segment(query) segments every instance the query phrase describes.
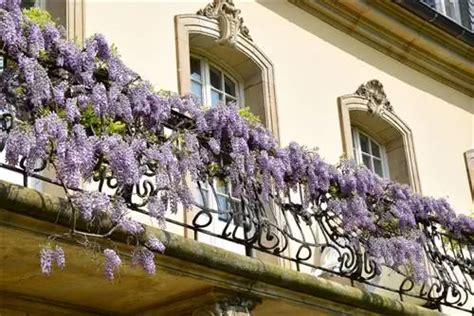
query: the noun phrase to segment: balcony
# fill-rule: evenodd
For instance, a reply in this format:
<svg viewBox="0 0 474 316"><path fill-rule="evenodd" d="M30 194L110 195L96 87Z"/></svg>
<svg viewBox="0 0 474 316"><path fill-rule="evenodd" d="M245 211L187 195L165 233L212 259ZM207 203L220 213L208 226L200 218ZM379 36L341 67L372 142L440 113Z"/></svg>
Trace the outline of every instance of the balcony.
<svg viewBox="0 0 474 316"><path fill-rule="evenodd" d="M101 35L93 35L81 49L72 43L52 24L41 25L23 16L15 2L3 3L0 17L8 32L2 33L1 52L6 61L0 82L0 228L2 244L0 289L2 314L37 314L220 315L267 315L414 314L438 315L437 310L471 312L473 296L473 221L466 217L458 217L445 201L418 196L409 188L378 177L365 168L346 162L333 166L325 162L318 154L295 143L281 149L274 137L246 110L224 104L203 110L193 96L181 96L165 91L156 92L153 87L125 65Z"/></svg>
<svg viewBox="0 0 474 316"><path fill-rule="evenodd" d="M170 289L169 296L159 300L146 296L143 301L124 306L127 298L103 305L104 313L125 308L129 314L145 309L160 313L185 313L186 304L182 303L172 307L178 298L199 293L199 302L212 300L225 295L206 279L215 277L224 272L236 273L236 278L246 277L272 284L283 282L288 289L314 295L329 302L330 309L310 309L306 306L298 312L303 314L318 310L329 313L347 311L344 300L354 300L350 304L369 311L408 313L416 304L429 309L451 308L469 313L473 295L472 280L474 269L472 236L467 239L457 239L443 230L435 220L419 221L417 225L423 234L423 258L429 277L422 282L416 282L408 270L379 265L366 251L368 241L344 230L341 215L327 208L328 198L325 194L311 207L304 206L303 187L282 197L271 196L269 201L257 198L261 193L253 194L253 198L243 194L237 199L228 199L226 204L213 184L213 178L195 182L195 204L190 210L180 209L166 216L166 224L149 223L147 204L156 187L146 179L125 194L134 218L148 225L147 230L159 235L168 248L159 259L159 277L153 277L151 283L160 282L160 277ZM9 275L1 284L1 290L10 295L30 297L44 281L51 289L40 295L61 305L65 303L58 296L62 288L87 297L87 308L98 312L97 302L84 289L87 283L103 282L96 271L85 277L82 271L88 263L73 257L70 271L58 272L59 276L48 278L41 276L35 259L26 261L24 268L17 270L25 255L47 238L66 245L67 252L81 253L80 247L71 245L77 243L85 245L110 229L110 224L98 222L91 226L77 218L77 227L89 233L91 237L79 238L68 233L73 215L64 205L62 186L53 176L47 162L37 164L34 172L27 172L24 158L16 167L0 162L0 193L2 237L5 255L2 260L3 275ZM295 313L299 308L284 300L275 300L260 293L257 286L255 290L249 290L253 301L257 300L256 316L274 312L277 307ZM126 287L140 291L136 286L149 277L127 270L120 279L118 288L113 289L108 285L106 295L116 295ZM121 190L113 177L98 173L87 187L111 194ZM172 130L192 127L192 120L175 111L166 125ZM121 244L120 248L125 254L134 241L119 231L110 234L110 239ZM11 115L4 113L0 119L2 131L9 132L12 125ZM207 268L205 282L196 280L191 271L203 269L202 265ZM85 309L73 296L64 300L74 308ZM178 262L182 266L176 270L187 275L172 279L174 266ZM71 284L83 277L80 289L71 289ZM359 293L366 293L369 302L360 301ZM362 290L352 292L336 283ZM399 300L410 304L400 306L390 305ZM19 244L29 245L25 251ZM332 281L320 284L322 279ZM206 199L215 203L202 203ZM152 176L153 172L149 170L147 176Z"/></svg>

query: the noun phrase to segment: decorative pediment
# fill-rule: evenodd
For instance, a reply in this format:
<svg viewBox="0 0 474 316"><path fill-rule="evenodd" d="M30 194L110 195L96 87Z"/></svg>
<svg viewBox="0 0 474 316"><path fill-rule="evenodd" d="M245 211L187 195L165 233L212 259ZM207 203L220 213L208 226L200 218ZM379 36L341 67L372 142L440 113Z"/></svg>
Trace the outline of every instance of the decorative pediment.
<svg viewBox="0 0 474 316"><path fill-rule="evenodd" d="M239 34L252 41L248 28L244 24L244 20L240 15L241 11L235 7L233 0L213 0L213 2L208 4L204 9L201 9L196 13L211 19L215 19L219 22L220 34L220 38L216 41L219 43L225 44L233 46L236 42Z"/></svg>
<svg viewBox="0 0 474 316"><path fill-rule="evenodd" d="M385 111L393 112L393 107L387 98L381 82L375 79L373 79L364 84L360 85L355 94L366 98L369 102L368 104L369 112L380 115Z"/></svg>

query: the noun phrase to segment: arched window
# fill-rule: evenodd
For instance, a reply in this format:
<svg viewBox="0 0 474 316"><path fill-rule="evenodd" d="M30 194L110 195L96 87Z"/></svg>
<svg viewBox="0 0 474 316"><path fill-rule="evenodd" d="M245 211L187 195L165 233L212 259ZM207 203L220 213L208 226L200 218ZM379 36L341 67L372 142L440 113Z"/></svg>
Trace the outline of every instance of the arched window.
<svg viewBox="0 0 474 316"><path fill-rule="evenodd" d="M202 98L203 104L210 106L214 105L218 98L222 102L227 103L232 100L236 100L240 105L248 107L275 136L279 137L274 81L273 66L271 62L255 44L249 34L249 30L245 26L239 10L234 5L232 1L214 1L195 14L179 15L175 17L176 35L178 82L179 93L184 94L192 92Z"/></svg>
<svg viewBox="0 0 474 316"><path fill-rule="evenodd" d="M376 80L371 80L365 84L361 85L355 94L346 95L338 98L343 148L346 157L355 159L358 163L363 164L382 177L388 178L397 182L410 185L415 192L421 192L411 129L395 114L392 106L387 99L381 83Z"/></svg>

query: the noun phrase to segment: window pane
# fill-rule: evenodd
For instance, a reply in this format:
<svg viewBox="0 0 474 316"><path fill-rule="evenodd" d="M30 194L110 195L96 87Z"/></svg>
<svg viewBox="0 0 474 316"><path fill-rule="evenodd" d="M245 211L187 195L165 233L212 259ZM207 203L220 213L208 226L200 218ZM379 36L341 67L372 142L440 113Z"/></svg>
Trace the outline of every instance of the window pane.
<svg viewBox="0 0 474 316"><path fill-rule="evenodd" d="M382 164L381 160L375 159L373 159L374 169L373 171L379 175L381 177L383 177L383 171Z"/></svg>
<svg viewBox="0 0 474 316"><path fill-rule="evenodd" d="M373 170L372 164L371 161L371 157L367 155L363 154L362 153L362 157L363 163L364 165L371 170Z"/></svg>
<svg viewBox="0 0 474 316"><path fill-rule="evenodd" d="M197 203L204 206L205 207L209 207L209 201L208 197L209 195L208 186L206 182L200 182L201 186L199 187L200 186L196 183L195 199L196 203Z"/></svg>
<svg viewBox="0 0 474 316"><path fill-rule="evenodd" d="M226 194L226 183L223 181L219 179L216 179L215 181L215 185L216 193L225 194Z"/></svg>
<svg viewBox="0 0 474 316"><path fill-rule="evenodd" d="M381 158L381 155L380 148L375 142L371 141L371 143L372 155L376 157Z"/></svg>
<svg viewBox="0 0 474 316"><path fill-rule="evenodd" d="M190 62L191 64L191 78L195 80L200 81L202 80L201 75L201 64L200 60L195 58L191 58Z"/></svg>
<svg viewBox="0 0 474 316"><path fill-rule="evenodd" d="M458 10L459 10L454 2L454 0L445 0L445 7L446 15L451 18L457 21L459 20L459 14Z"/></svg>
<svg viewBox="0 0 474 316"><path fill-rule="evenodd" d="M192 81L191 84L191 90L192 94L196 95L198 97L200 105L201 103L202 105L202 86L201 84L194 81Z"/></svg>
<svg viewBox="0 0 474 316"><path fill-rule="evenodd" d="M22 9L25 8L23 9L28 9L34 6L35 6L35 0L21 0L21 4L20 5Z"/></svg>
<svg viewBox="0 0 474 316"><path fill-rule="evenodd" d="M236 96L236 90L235 83L226 76L225 77L225 93L228 94L233 95L231 96Z"/></svg>
<svg viewBox="0 0 474 316"><path fill-rule="evenodd" d="M230 209L230 202L228 197L220 195L217 195L218 209L222 210L226 210Z"/></svg>
<svg viewBox="0 0 474 316"><path fill-rule="evenodd" d="M360 143L361 151L370 154L369 147L369 142L368 138L364 135L363 134L359 134Z"/></svg>
<svg viewBox="0 0 474 316"><path fill-rule="evenodd" d="M212 107L217 105L222 99L222 94L219 93L213 90L211 90L211 105Z"/></svg>
<svg viewBox="0 0 474 316"><path fill-rule="evenodd" d="M210 80L211 86L219 90L222 90L221 81L221 75L219 71L212 67L210 67Z"/></svg>

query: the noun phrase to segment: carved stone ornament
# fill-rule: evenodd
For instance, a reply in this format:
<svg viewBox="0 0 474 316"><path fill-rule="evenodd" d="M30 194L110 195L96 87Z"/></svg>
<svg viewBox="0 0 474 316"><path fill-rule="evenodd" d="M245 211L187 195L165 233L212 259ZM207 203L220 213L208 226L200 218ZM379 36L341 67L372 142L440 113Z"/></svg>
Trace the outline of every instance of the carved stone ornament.
<svg viewBox="0 0 474 316"><path fill-rule="evenodd" d="M231 296L219 300L219 301L213 304L202 306L194 311L191 316L244 316L251 315L250 311L251 312L260 301L258 299L254 299L237 296Z"/></svg>
<svg viewBox="0 0 474 316"><path fill-rule="evenodd" d="M204 9L201 9L196 13L211 19L218 19L220 31L220 38L216 41L219 43L234 46L236 42L239 33L243 36L250 40L252 40L247 27L243 24L244 20L240 15L241 11L235 7L233 0L213 0L213 2L208 4Z"/></svg>
<svg viewBox="0 0 474 316"><path fill-rule="evenodd" d="M355 94L363 97L369 100L368 104L369 112L380 115L385 111L393 112L393 107L388 100L382 85L378 80L374 79L367 82L367 83L360 85Z"/></svg>

